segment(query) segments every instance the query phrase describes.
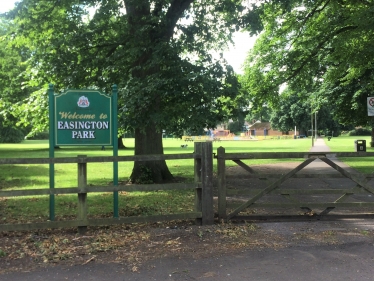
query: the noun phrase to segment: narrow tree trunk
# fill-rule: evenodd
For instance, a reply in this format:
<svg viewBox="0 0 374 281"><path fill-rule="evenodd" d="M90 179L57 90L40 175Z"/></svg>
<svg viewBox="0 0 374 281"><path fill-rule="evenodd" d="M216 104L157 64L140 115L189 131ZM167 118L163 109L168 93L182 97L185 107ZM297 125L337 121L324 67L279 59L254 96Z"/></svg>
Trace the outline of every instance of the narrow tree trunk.
<svg viewBox="0 0 374 281"><path fill-rule="evenodd" d="M126 147L123 143L123 138L122 137L118 137L118 149L125 149Z"/></svg>
<svg viewBox="0 0 374 281"><path fill-rule="evenodd" d="M133 183L160 183L169 181L173 179L173 177L168 168L165 160L157 161L136 161L134 164L133 170L130 178ZM148 126L143 132L140 128L135 130L135 155L163 154L162 132L157 132L154 127Z"/></svg>
<svg viewBox="0 0 374 281"><path fill-rule="evenodd" d="M370 147L374 147L374 127L372 127L371 139L370 146Z"/></svg>

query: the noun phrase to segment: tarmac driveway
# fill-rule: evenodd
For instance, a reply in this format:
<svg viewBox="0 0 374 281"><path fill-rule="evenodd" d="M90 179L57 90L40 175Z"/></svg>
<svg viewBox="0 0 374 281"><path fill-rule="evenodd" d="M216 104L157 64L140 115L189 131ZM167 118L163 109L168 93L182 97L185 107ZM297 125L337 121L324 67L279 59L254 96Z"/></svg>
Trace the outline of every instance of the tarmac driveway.
<svg viewBox="0 0 374 281"><path fill-rule="evenodd" d="M131 271L126 265L125 261L100 263L104 261L99 258L83 264L75 265L55 265L51 264L33 269L28 272L13 272L5 274L0 274L0 281L11 281L68 280L91 281L108 280L112 281L179 280L229 280L294 281L298 280L309 281L322 280L327 281L358 280L356 281L374 280L374 225L371 219L352 219L340 221L280 222L266 222L260 224L261 232L266 234L261 238L265 242L250 249L243 250L239 249L225 253L218 254L207 251L202 255L176 255L150 259L144 262L136 272ZM278 244L267 247L265 243L270 243L275 235L278 239ZM198 246L195 251L200 251Z"/></svg>
<svg viewBox="0 0 374 281"><path fill-rule="evenodd" d="M100 264L92 263L85 265L69 267L58 266L26 273L16 273L0 276L1 281L20 280L36 281L43 280L75 280L79 281L98 280L123 281L168 280L263 280L283 281L295 280L309 281L322 280L327 281L356 280L360 281L367 280L374 280L374 248L373 243L359 242L339 245L315 246L304 246L290 247L277 250L271 249L253 250L241 252L234 255L227 255L212 259L208 257L199 260L191 259L180 260L171 258L155 260L144 265L142 270L138 273L131 272L124 270L120 264Z"/></svg>

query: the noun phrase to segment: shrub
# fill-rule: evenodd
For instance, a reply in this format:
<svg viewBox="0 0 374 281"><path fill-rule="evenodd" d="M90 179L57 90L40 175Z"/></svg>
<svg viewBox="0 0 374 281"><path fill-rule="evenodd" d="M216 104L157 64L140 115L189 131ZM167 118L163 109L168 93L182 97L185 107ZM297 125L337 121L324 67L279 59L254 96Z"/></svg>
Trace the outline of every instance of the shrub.
<svg viewBox="0 0 374 281"><path fill-rule="evenodd" d="M22 131L22 130L10 127L0 127L0 143L19 143L23 141L25 136L24 135Z"/></svg>
<svg viewBox="0 0 374 281"><path fill-rule="evenodd" d="M36 133L35 135L31 137L27 137L27 139L32 140L45 140L49 139L49 132L39 132L41 133Z"/></svg>
<svg viewBox="0 0 374 281"><path fill-rule="evenodd" d="M359 129L351 130L348 135L351 136L371 136L371 130L364 128L357 128Z"/></svg>

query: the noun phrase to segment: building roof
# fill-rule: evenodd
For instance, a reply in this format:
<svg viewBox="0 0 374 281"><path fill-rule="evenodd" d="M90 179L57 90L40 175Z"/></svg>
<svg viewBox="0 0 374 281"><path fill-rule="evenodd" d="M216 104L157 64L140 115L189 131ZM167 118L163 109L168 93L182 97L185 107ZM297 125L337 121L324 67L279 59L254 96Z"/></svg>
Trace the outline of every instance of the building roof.
<svg viewBox="0 0 374 281"><path fill-rule="evenodd" d="M271 126L270 122L258 122L257 124L257 122L249 126L249 130L262 130L260 129L265 130L263 129L271 130Z"/></svg>

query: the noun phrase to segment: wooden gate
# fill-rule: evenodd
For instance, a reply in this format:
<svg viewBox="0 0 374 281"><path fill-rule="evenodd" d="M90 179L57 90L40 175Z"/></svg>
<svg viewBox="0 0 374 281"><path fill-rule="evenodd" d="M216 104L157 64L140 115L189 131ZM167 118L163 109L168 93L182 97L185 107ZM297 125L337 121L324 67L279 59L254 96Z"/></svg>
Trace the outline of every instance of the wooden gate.
<svg viewBox="0 0 374 281"><path fill-rule="evenodd" d="M332 160L336 157L361 157L374 156L374 153L367 152L337 153L305 153L301 152L287 153L226 153L224 148L220 147L215 156L217 160L218 194L218 216L220 220L243 219L249 220L294 219L335 219L345 217L374 217L374 186L369 182L374 176L373 174L363 174L343 168ZM250 159L278 159L280 158L303 158L304 160L293 169L283 174L277 174L273 173L263 174L257 172L241 160ZM226 160L232 161L244 169L246 174L244 183L240 188L233 187L229 189L229 180L226 175ZM327 168L317 173L304 173L300 171L314 161L321 161L327 164ZM253 186L253 178L263 182L264 187ZM330 178L330 184L318 184L318 180L325 181Z"/></svg>

